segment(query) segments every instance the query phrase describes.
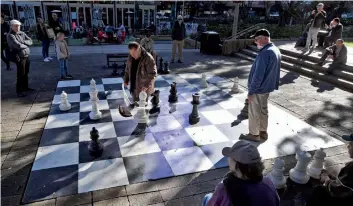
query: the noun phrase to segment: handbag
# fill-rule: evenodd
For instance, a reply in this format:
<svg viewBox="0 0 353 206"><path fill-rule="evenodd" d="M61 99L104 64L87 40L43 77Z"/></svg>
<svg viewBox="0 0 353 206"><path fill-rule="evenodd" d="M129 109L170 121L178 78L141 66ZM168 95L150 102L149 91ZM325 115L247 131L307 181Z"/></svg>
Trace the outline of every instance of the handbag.
<svg viewBox="0 0 353 206"><path fill-rule="evenodd" d="M47 34L50 39L54 39L55 38L55 34L53 29L52 28L48 28L47 30Z"/></svg>

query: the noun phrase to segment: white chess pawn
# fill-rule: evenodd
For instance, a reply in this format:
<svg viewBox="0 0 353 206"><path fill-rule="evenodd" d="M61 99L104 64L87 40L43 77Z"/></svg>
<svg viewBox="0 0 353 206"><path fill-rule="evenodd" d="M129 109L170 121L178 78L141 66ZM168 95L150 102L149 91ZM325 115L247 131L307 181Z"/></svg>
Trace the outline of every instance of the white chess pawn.
<svg viewBox="0 0 353 206"><path fill-rule="evenodd" d="M277 189L281 189L285 187L286 185L286 180L283 174L285 164L284 160L280 158L276 158L275 163L274 161L273 169L268 176L273 183L276 188Z"/></svg>
<svg viewBox="0 0 353 206"><path fill-rule="evenodd" d="M310 176L311 177L316 179L320 179L320 175L322 171L324 162L325 162L326 153L323 150L323 148L320 148L320 149L316 151L314 155L314 159L313 162L309 165L309 169L308 172Z"/></svg>
<svg viewBox="0 0 353 206"><path fill-rule="evenodd" d="M66 94L63 90L60 96L61 100L61 102L59 106L60 110L62 111L66 111L71 109L71 104L69 103L67 93Z"/></svg>
<svg viewBox="0 0 353 206"><path fill-rule="evenodd" d="M201 87L203 88L207 88L208 86L207 80L206 79L206 75L204 74L202 74L202 78Z"/></svg>
<svg viewBox="0 0 353 206"><path fill-rule="evenodd" d="M90 96L90 100L92 104L92 109L90 113L89 112L89 117L94 120L100 119L102 115L103 114L99 111L98 104L98 91L95 87L94 91L92 86L92 91L89 92ZM92 79L94 82L94 83L96 82ZM91 82L92 84L92 81Z"/></svg>
<svg viewBox="0 0 353 206"><path fill-rule="evenodd" d="M308 153L304 151L300 151L302 152L297 152L296 156L297 162L296 166L289 171L289 176L291 180L299 184L305 184L309 181L310 177L307 172L307 167L311 160L311 155Z"/></svg>
<svg viewBox="0 0 353 206"><path fill-rule="evenodd" d="M235 93L239 93L240 92L239 87L239 79L237 76L234 80L234 83L232 88L232 92Z"/></svg>
<svg viewBox="0 0 353 206"><path fill-rule="evenodd" d="M93 91L97 90L96 83L96 81L92 78L90 82L91 91Z"/></svg>
<svg viewBox="0 0 353 206"><path fill-rule="evenodd" d="M147 93L143 91L139 93L139 99L137 111L134 118L136 119L138 123L148 123L148 116L146 112L146 105Z"/></svg>

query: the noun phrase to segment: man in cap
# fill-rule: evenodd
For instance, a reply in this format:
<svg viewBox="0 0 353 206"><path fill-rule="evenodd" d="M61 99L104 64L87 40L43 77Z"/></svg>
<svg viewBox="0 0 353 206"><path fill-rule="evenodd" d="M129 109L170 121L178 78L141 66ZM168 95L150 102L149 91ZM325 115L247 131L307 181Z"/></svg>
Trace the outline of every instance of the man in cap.
<svg viewBox="0 0 353 206"><path fill-rule="evenodd" d="M215 192L205 196L202 205L212 206L225 205L239 205L270 206L279 206L279 197L277 194L276 189L270 179L263 177L264 166L261 160L260 154L255 146L246 141L240 140L231 147L227 147L223 148L222 153L226 158L227 156L230 171L226 174L224 179L216 187Z"/></svg>
<svg viewBox="0 0 353 206"><path fill-rule="evenodd" d="M30 64L29 56L30 52L29 46L33 45L32 44L32 39L25 34L24 32L20 31L21 22L15 20L11 20L10 23L11 30L7 37L8 47L9 45L11 59L16 63L17 69L17 80L16 89L18 97L22 97L27 96L25 92L35 90L28 87L28 76Z"/></svg>
<svg viewBox="0 0 353 206"><path fill-rule="evenodd" d="M177 20L174 24L172 31L172 38L173 42L172 49L172 58L170 63L174 63L174 61L176 53L176 49L178 48L178 63L183 63L182 60L182 51L184 44L184 40L186 37L186 30L185 25L183 21L183 18L180 14L177 18Z"/></svg>
<svg viewBox="0 0 353 206"><path fill-rule="evenodd" d="M270 93L278 89L280 76L281 54L279 50L270 40L270 33L265 29L260 29L252 36L255 38L255 42L259 50L260 50L252 66L248 79L248 90L249 112L249 134L245 135L241 135L241 138L253 141L267 140L268 136L267 132L268 122L268 98Z"/></svg>

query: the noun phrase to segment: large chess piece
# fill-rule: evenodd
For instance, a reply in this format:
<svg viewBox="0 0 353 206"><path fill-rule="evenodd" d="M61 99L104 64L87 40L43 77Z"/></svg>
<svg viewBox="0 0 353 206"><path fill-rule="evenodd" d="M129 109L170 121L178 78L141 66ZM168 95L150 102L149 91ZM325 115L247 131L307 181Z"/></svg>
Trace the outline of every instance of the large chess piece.
<svg viewBox="0 0 353 206"><path fill-rule="evenodd" d="M96 87L96 83L94 79L93 78L90 82L91 90L89 93L90 97L90 100L92 104L92 110L89 114L90 119L95 120L100 119L102 115L103 114L99 111L98 102L98 91Z"/></svg>
<svg viewBox="0 0 353 206"><path fill-rule="evenodd" d="M208 86L207 80L206 79L206 75L204 74L202 74L201 87L203 88L207 88Z"/></svg>
<svg viewBox="0 0 353 206"><path fill-rule="evenodd" d="M283 174L285 164L284 160L280 158L276 158L275 163L274 161L273 169L268 176L273 183L277 190L278 189L283 189L286 185L286 180Z"/></svg>
<svg viewBox="0 0 353 206"><path fill-rule="evenodd" d="M170 94L168 100L169 103L176 103L178 100L177 91L176 84L178 83L174 82L171 84Z"/></svg>
<svg viewBox="0 0 353 206"><path fill-rule="evenodd" d="M69 103L67 93L66 95L65 91L62 91L61 96L60 94L61 102L59 106L60 110L62 111L66 111L71 109L71 104Z"/></svg>
<svg viewBox="0 0 353 206"><path fill-rule="evenodd" d="M160 112L160 100L159 98L160 92L159 90L155 90L155 91L152 95L151 104L152 102L152 107L149 112L150 116L154 116L159 114Z"/></svg>
<svg viewBox="0 0 353 206"><path fill-rule="evenodd" d="M98 141L99 135L98 129L97 131L95 127L93 127L90 133L91 142L90 143L88 146L89 153L94 157L98 157L102 154L103 150L102 144Z"/></svg>
<svg viewBox="0 0 353 206"><path fill-rule="evenodd" d="M164 63L164 68L163 73L165 74L169 74L170 72L169 67L169 63L170 62L166 61Z"/></svg>
<svg viewBox="0 0 353 206"><path fill-rule="evenodd" d="M325 161L326 154L323 150L323 148L320 148L320 149L316 151L314 155L314 159L312 163L309 166L308 172L310 176L311 177L315 179L320 179L320 177L323 167L323 165Z"/></svg>
<svg viewBox="0 0 353 206"><path fill-rule="evenodd" d="M164 73L163 72L163 59L162 57L159 59L158 72L160 74Z"/></svg>
<svg viewBox="0 0 353 206"><path fill-rule="evenodd" d="M239 79L237 76L234 80L234 82L233 86L231 90L233 93L239 93L240 92L239 87Z"/></svg>
<svg viewBox="0 0 353 206"><path fill-rule="evenodd" d="M195 94L192 94L193 99L191 103L193 106L192 112L189 116L189 123L192 125L198 123L200 121L200 117L198 111L198 106L200 103L200 95L197 93L193 93Z"/></svg>
<svg viewBox="0 0 353 206"><path fill-rule="evenodd" d="M148 121L148 117L146 113L146 105L147 93L145 92L140 92L139 96L139 100L137 110L137 112L134 117L138 124L134 131L133 131L132 135L139 136L145 135Z"/></svg>
<svg viewBox="0 0 353 206"><path fill-rule="evenodd" d="M241 114L240 115L244 118L248 118L248 113L249 103L247 98L245 101L245 103L243 109L241 110Z"/></svg>
<svg viewBox="0 0 353 206"><path fill-rule="evenodd" d="M307 167L309 163L311 160L311 155L308 153L304 151L300 151L302 152L297 152L296 156L297 162L296 166L289 171L289 175L290 179L296 183L301 184L305 184L309 181L310 177L307 172Z"/></svg>

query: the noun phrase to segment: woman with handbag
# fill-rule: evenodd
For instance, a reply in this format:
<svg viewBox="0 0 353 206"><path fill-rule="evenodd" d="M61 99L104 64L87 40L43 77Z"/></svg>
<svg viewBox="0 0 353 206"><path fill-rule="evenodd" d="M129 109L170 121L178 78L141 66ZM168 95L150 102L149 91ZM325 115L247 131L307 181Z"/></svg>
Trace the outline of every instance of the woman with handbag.
<svg viewBox="0 0 353 206"><path fill-rule="evenodd" d="M38 41L39 39L42 43L42 53L44 61L44 62L48 62L53 59L49 56L49 53L50 39L47 31L49 27L48 26L47 24L44 24L43 18L39 17L37 19L38 22L37 27L37 31Z"/></svg>

